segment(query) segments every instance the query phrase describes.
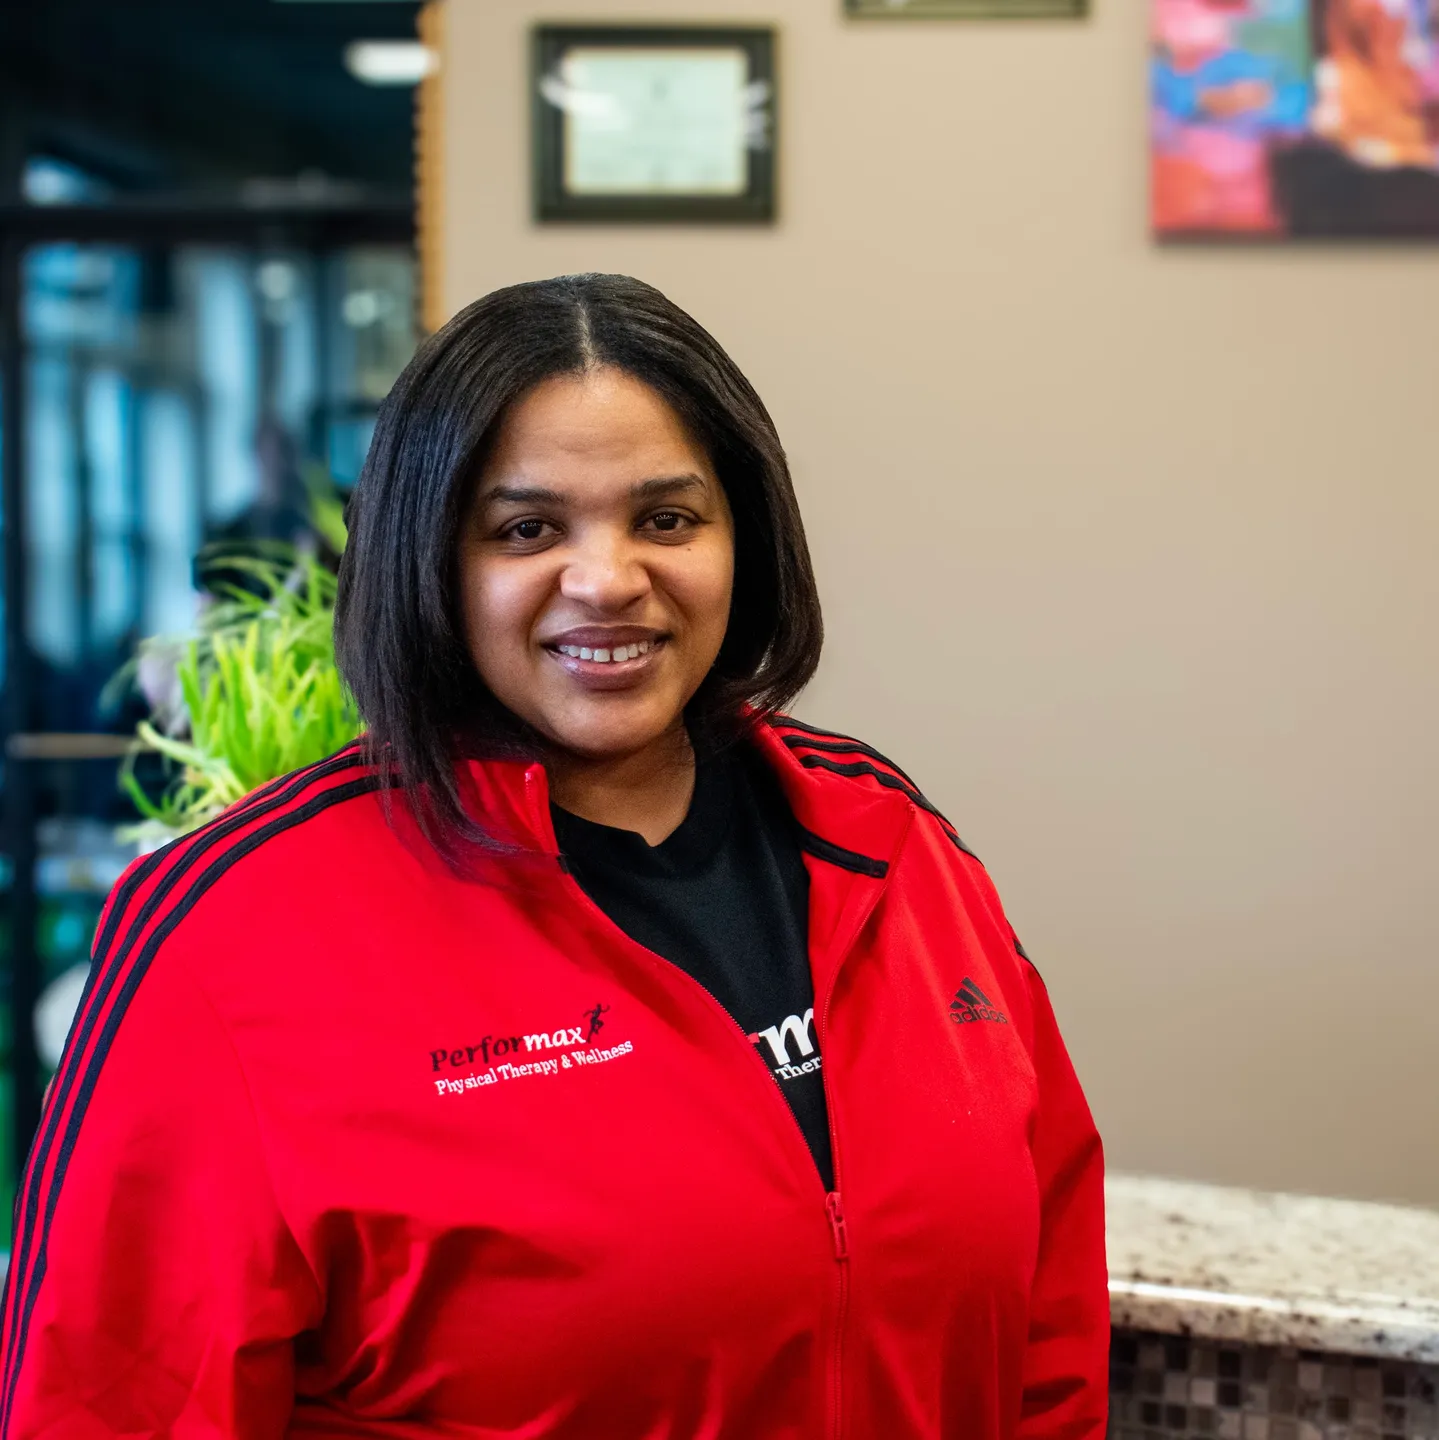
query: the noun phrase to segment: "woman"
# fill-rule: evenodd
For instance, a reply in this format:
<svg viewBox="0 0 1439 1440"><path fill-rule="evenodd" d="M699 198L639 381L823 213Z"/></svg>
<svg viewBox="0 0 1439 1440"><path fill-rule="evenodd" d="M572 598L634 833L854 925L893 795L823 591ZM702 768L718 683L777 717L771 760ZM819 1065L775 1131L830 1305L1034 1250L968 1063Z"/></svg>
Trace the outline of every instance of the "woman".
<svg viewBox="0 0 1439 1440"><path fill-rule="evenodd" d="M788 472L768 413L716 341L656 291L623 277L579 276L499 291L469 308L423 346L387 400L355 499L337 621L338 655L369 726L366 743L258 792L213 825L134 867L116 889L97 934L97 964L24 1179L4 1317L3 1432L6 1436L789 1437L1081 1437L1103 1432L1107 1330L1099 1143L1046 1002L981 867L899 769L864 745L782 716L819 658L820 612Z"/></svg>

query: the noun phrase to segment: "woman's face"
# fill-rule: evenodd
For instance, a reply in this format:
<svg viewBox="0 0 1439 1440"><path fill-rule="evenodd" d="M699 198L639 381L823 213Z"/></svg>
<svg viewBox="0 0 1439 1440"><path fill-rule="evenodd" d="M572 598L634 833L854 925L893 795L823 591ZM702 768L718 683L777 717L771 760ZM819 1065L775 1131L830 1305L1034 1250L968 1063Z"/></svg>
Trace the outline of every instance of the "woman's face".
<svg viewBox="0 0 1439 1440"><path fill-rule="evenodd" d="M462 532L458 566L467 646L481 677L500 702L565 751L593 760L633 755L682 725L682 712L717 658L727 627L734 571L733 523L726 497L706 453L671 407L645 383L612 368L550 379L531 390L506 414L479 480Z"/></svg>

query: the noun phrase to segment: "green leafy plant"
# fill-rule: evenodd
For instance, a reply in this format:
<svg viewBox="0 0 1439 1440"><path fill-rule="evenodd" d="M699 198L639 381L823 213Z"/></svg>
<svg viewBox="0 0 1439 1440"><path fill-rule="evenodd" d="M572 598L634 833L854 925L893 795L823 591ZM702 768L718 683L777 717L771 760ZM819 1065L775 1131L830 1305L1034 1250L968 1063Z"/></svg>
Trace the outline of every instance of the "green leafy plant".
<svg viewBox="0 0 1439 1440"><path fill-rule="evenodd" d="M135 746L122 768L120 780L144 820L127 831L132 839L165 839L195 829L262 784L332 753L359 734L360 720L336 667L333 647L334 575L314 558L288 546L272 545L245 551L212 552L205 558L236 578L217 586L218 598L203 611L196 636L180 639L159 637L142 643L130 676L160 675L169 683L153 686L152 715L138 725ZM159 754L174 767L168 785L157 800L147 793L134 770L137 758L147 752ZM330 528L343 546L343 523L336 514Z"/></svg>

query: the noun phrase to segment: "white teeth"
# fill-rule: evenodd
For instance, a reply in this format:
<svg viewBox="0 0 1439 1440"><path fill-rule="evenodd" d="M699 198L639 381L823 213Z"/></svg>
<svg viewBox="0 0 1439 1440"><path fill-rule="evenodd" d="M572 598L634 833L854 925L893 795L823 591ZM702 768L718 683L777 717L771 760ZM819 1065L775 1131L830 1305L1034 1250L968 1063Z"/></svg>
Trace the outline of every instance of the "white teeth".
<svg viewBox="0 0 1439 1440"><path fill-rule="evenodd" d="M647 641L607 648L594 648L569 645L559 645L555 647L559 653L569 657L605 663L621 662L635 659L651 650L654 642Z"/></svg>

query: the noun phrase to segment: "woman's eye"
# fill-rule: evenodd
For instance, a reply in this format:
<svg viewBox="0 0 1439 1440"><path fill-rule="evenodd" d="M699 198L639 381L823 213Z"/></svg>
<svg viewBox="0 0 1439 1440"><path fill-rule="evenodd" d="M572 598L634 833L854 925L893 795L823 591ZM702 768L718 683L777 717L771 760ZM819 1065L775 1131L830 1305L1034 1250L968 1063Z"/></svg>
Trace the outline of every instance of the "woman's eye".
<svg viewBox="0 0 1439 1440"><path fill-rule="evenodd" d="M529 542L535 541L543 538L547 527L547 522L537 519L528 519L519 521L512 525L504 532L506 538Z"/></svg>
<svg viewBox="0 0 1439 1440"><path fill-rule="evenodd" d="M674 512L660 512L650 517L650 522L657 530L667 533L671 533L681 528L686 522L686 517Z"/></svg>

